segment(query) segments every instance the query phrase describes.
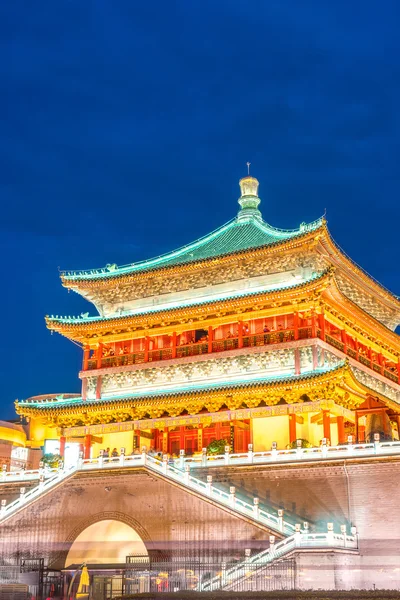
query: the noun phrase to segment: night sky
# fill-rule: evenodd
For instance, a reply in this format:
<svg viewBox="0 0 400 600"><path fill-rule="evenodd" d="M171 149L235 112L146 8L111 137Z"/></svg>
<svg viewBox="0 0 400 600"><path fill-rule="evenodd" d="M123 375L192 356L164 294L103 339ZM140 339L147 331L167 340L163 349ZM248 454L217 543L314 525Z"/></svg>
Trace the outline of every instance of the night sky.
<svg viewBox="0 0 400 600"><path fill-rule="evenodd" d="M2 418L14 418L13 401L38 394L81 391L77 374L81 364L81 351L73 343L45 329L44 314L74 315L95 309L79 296L62 288L57 270L101 267L108 263L124 264L163 253L204 235L237 215L238 179L246 173L246 161L251 161L252 174L259 179L262 217L276 227L292 228L321 216L326 208L330 232L347 253L393 292L400 294L399 266L400 37L398 31L400 5L399 1L248 0L114 1L2 1L0 5L1 142L0 146L2 289L1 297L2 337L0 366Z"/></svg>

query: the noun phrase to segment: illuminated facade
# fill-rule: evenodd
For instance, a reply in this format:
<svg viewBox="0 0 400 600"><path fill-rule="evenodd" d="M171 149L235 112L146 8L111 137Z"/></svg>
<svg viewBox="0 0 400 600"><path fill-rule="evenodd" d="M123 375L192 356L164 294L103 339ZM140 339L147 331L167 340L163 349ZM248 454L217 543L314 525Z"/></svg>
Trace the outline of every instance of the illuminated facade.
<svg viewBox="0 0 400 600"><path fill-rule="evenodd" d="M350 434L355 441L370 441L376 432L384 439L398 439L400 408L400 344L395 329L400 321L400 301L353 263L333 241L323 218L290 231L273 228L263 220L259 210L258 181L249 175L240 181L239 213L233 220L205 237L166 255L125 266L107 265L104 269L61 273L62 285L86 298L98 310L99 316L46 317L48 328L82 345L81 396L39 397L16 403L17 412L29 420L33 446L55 439L63 456L67 447L81 448L86 458L98 456L100 449L124 447L127 455L144 446L165 453L198 453L213 441L225 439L233 452L246 452L250 443L255 451L270 450L273 441L282 449L302 438L317 447L325 439L332 445L346 443Z"/></svg>

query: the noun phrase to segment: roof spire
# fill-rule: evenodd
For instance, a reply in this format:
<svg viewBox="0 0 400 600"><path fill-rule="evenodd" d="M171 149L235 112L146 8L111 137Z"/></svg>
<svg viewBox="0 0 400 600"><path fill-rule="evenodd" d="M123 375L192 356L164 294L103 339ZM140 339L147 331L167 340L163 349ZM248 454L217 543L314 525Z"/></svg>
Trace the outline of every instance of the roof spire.
<svg viewBox="0 0 400 600"><path fill-rule="evenodd" d="M242 220L255 218L260 219L262 218L261 213L258 209L258 205L260 204L260 199L258 196L258 188L259 184L258 180L250 175L250 162L246 162L247 166L248 174L239 181L239 185L241 190L241 196L238 201L241 207L241 209L238 214L238 218Z"/></svg>

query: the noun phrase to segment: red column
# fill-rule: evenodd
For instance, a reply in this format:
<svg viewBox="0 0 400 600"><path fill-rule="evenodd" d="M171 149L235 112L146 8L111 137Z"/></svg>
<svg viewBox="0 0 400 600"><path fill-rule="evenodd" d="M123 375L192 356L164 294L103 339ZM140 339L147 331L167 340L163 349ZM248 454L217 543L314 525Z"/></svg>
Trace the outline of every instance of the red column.
<svg viewBox="0 0 400 600"><path fill-rule="evenodd" d="M149 336L146 336L145 339L144 359L144 362L148 362L149 358L149 343L150 341Z"/></svg>
<svg viewBox="0 0 400 600"><path fill-rule="evenodd" d="M359 434L359 419L357 409L355 412L355 440L356 444L358 442Z"/></svg>
<svg viewBox="0 0 400 600"><path fill-rule="evenodd" d="M294 442L297 438L296 427L296 415L294 414L290 414L289 417L289 439L290 443Z"/></svg>
<svg viewBox="0 0 400 600"><path fill-rule="evenodd" d="M101 394L102 378L100 374L97 378L96 387L96 398L97 400L101 399Z"/></svg>
<svg viewBox="0 0 400 600"><path fill-rule="evenodd" d="M294 313L294 339L297 340L299 339L299 316L297 311L295 312Z"/></svg>
<svg viewBox="0 0 400 600"><path fill-rule="evenodd" d="M97 353L97 369L101 368L102 364L103 345L101 342L98 344Z"/></svg>
<svg viewBox="0 0 400 600"><path fill-rule="evenodd" d="M162 450L163 454L164 454L168 453L169 449L169 441L168 428L165 428L163 433L162 444Z"/></svg>
<svg viewBox="0 0 400 600"><path fill-rule="evenodd" d="M150 433L152 437L150 438L149 445L150 449L154 449L153 450L157 448L156 439L157 441L157 430L151 428Z"/></svg>
<svg viewBox="0 0 400 600"><path fill-rule="evenodd" d="M85 435L84 442L84 459L90 459L91 441L91 435L89 434L87 435Z"/></svg>
<svg viewBox="0 0 400 600"><path fill-rule="evenodd" d="M317 328L316 326L317 324L315 311L313 309L312 313L311 322L311 337L314 338L317 336Z"/></svg>
<svg viewBox="0 0 400 600"><path fill-rule="evenodd" d="M323 434L325 439L330 440L331 438L330 424L331 425L330 419L330 415L329 411L325 410L323 410Z"/></svg>
<svg viewBox="0 0 400 600"><path fill-rule="evenodd" d="M241 348L243 347L243 321L241 320L239 321L238 322L238 347Z"/></svg>
<svg viewBox="0 0 400 600"><path fill-rule="evenodd" d="M344 421L344 417L342 416L337 416L337 423L338 443L342 444L346 442L345 438Z"/></svg>
<svg viewBox="0 0 400 600"><path fill-rule="evenodd" d="M399 356L397 366L398 378L398 382L400 385L400 358ZM399 433L400 435L400 431L399 429Z"/></svg>
<svg viewBox="0 0 400 600"><path fill-rule="evenodd" d="M88 371L88 364L90 352L90 348L87 346L85 346L83 355L83 359L82 370L86 371L87 369Z"/></svg>
<svg viewBox="0 0 400 600"><path fill-rule="evenodd" d="M212 344L213 346L213 327L211 326L209 326L208 331L208 353L212 353L213 349Z"/></svg>
<svg viewBox="0 0 400 600"><path fill-rule="evenodd" d="M60 452L59 452L61 457L64 458L65 452L66 438L65 436L61 436L60 439Z"/></svg>
<svg viewBox="0 0 400 600"><path fill-rule="evenodd" d="M325 319L324 310L322 307L319 317L319 324L321 332L320 335L322 340L325 341Z"/></svg>
<svg viewBox="0 0 400 600"><path fill-rule="evenodd" d="M180 450L185 450L185 426L181 426L180 429Z"/></svg>
<svg viewBox="0 0 400 600"><path fill-rule="evenodd" d="M359 344L357 339L356 338L354 339L356 355L356 360L359 360Z"/></svg>
<svg viewBox="0 0 400 600"><path fill-rule="evenodd" d="M300 375L301 371L300 356L300 352L299 348L295 348L294 352L295 368L295 373L296 375Z"/></svg>
<svg viewBox="0 0 400 600"><path fill-rule="evenodd" d="M177 333L174 331L172 334L172 358L176 358L177 352Z"/></svg>

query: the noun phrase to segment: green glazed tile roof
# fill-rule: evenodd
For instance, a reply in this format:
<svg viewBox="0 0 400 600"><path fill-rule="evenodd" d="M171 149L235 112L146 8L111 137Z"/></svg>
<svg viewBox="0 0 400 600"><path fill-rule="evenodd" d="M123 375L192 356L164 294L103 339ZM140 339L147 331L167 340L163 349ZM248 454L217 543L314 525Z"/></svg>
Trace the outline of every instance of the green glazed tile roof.
<svg viewBox="0 0 400 600"><path fill-rule="evenodd" d="M109 278L127 274L169 267L194 262L235 253L250 249L268 246L301 236L322 226L324 220L321 218L309 224L302 223L298 229L290 230L285 230L274 228L257 216L248 216L244 218L239 216L213 232L190 244L168 253L155 258L123 266L109 265L101 269L70 272L66 271L62 273L63 279L67 282L83 280Z"/></svg>
<svg viewBox="0 0 400 600"><path fill-rule="evenodd" d="M186 301L179 301L176 306L172 305L162 308L156 306L138 310L128 310L116 315L115 314L106 317L101 315L91 316L87 314L79 316L60 316L48 315L46 318L47 322L77 325L85 323L90 323L110 321L117 319L122 321L125 318L133 316L139 316L157 313L165 313L177 307L182 308L182 307L189 308L210 304L220 301L228 301L232 299L242 298L256 296L262 293L266 294L276 292L288 290L300 289L309 283L322 279L329 273L329 269L319 273L314 273L306 279L299 282L292 283L290 280L284 284L280 283L274 286L269 286L264 289L250 290L244 292L240 290L236 293L230 291L208 298L196 300L190 299Z"/></svg>
<svg viewBox="0 0 400 600"><path fill-rule="evenodd" d="M299 375L286 375L258 376L251 375L246 378L242 377L236 381L207 383L203 382L176 386L163 389L134 392L134 391L129 394L118 396L104 397L98 400L89 400L83 401L81 397L69 398L65 399L61 396L54 398L49 398L39 401L16 401L17 407L33 407L45 410L60 407L78 406L82 404L86 406L94 405L98 406L105 405L117 401L144 400L142 401L164 398L171 396L201 393L211 391L249 387L253 388L259 386L277 383L292 383L295 381L304 381L319 377L321 375L334 372L341 369L346 363L346 361L341 361L333 366L329 366L306 372Z"/></svg>

